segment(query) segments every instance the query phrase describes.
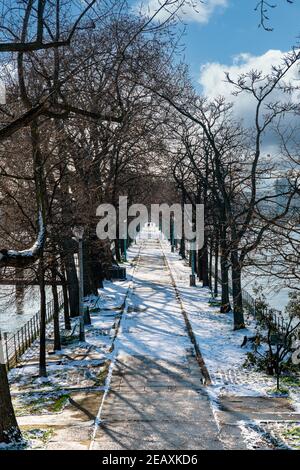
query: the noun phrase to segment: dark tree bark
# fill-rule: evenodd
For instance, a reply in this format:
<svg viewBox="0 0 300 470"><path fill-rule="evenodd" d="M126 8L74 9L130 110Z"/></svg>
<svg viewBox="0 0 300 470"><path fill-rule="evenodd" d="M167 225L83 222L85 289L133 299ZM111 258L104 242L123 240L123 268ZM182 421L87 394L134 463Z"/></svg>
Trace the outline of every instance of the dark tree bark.
<svg viewBox="0 0 300 470"><path fill-rule="evenodd" d="M226 232L223 228L220 235L220 253L221 275L221 302L220 313L228 313L231 309L230 301L229 296L229 270L228 255L228 251L226 241Z"/></svg>
<svg viewBox="0 0 300 470"><path fill-rule="evenodd" d="M185 247L185 240L184 236L183 236L180 241L179 255L184 259L186 258Z"/></svg>
<svg viewBox="0 0 300 470"><path fill-rule="evenodd" d="M64 274L63 275L62 283L62 287L64 306L64 321L65 329L67 330L71 330L71 325L69 308L69 304L68 291Z"/></svg>
<svg viewBox="0 0 300 470"><path fill-rule="evenodd" d="M51 271L53 283L52 285L53 307L54 308L53 313L54 336L54 351L58 351L61 350L60 328L59 317L59 303L57 286L55 282L56 280L56 268L52 268Z"/></svg>
<svg viewBox="0 0 300 470"><path fill-rule="evenodd" d="M99 288L103 288L103 284L104 274L102 264L98 259L93 258L92 262L91 263L91 269L93 281L94 288L97 292Z"/></svg>
<svg viewBox="0 0 300 470"><path fill-rule="evenodd" d="M218 236L217 236L215 241L214 260L214 295L217 296L218 294L218 274L219 254L219 243Z"/></svg>
<svg viewBox="0 0 300 470"><path fill-rule="evenodd" d="M83 245L83 261L84 283L84 296L90 295L92 294L97 295L97 286L95 283L96 279L95 278L95 274L93 271L93 267L95 266L95 262L93 254L92 245L89 239L85 238Z"/></svg>
<svg viewBox="0 0 300 470"><path fill-rule="evenodd" d="M121 262L121 258L120 243L118 239L116 239L115 242L115 256L116 260L118 263Z"/></svg>
<svg viewBox="0 0 300 470"><path fill-rule="evenodd" d="M231 252L232 274L232 292L233 302L234 324L234 330L237 330L245 328L243 309L242 291L241 282L241 269L239 261L238 251L234 249Z"/></svg>
<svg viewBox="0 0 300 470"><path fill-rule="evenodd" d="M0 363L0 443L5 443L7 444L16 442L21 442L22 438L20 430L18 426L13 407L11 397L8 379L7 376L6 366Z"/></svg>
<svg viewBox="0 0 300 470"><path fill-rule="evenodd" d="M209 267L208 259L208 255L207 242L206 240L203 249L202 247L201 254L202 273L203 279L202 277L203 284L202 282L203 287L209 287L209 278L208 265Z"/></svg>
<svg viewBox="0 0 300 470"><path fill-rule="evenodd" d="M42 255L39 261L38 273L40 296L40 344L39 367L39 374L42 378L47 376L46 365L46 299L45 284L44 261Z"/></svg>
<svg viewBox="0 0 300 470"><path fill-rule="evenodd" d="M202 255L202 251L200 250L198 250L196 254L197 258L197 271L198 279L199 281L203 281L203 270Z"/></svg>
<svg viewBox="0 0 300 470"><path fill-rule="evenodd" d="M60 270L57 270L57 274L61 281L62 285L63 300L64 318L64 325L66 330L71 330L71 325L70 318L69 301L68 294L67 283L64 270L64 264L62 258L60 261Z"/></svg>
<svg viewBox="0 0 300 470"><path fill-rule="evenodd" d="M209 283L209 288L212 289L212 279L213 261L213 242L211 237L210 241L209 258L209 271L208 275Z"/></svg>
<svg viewBox="0 0 300 470"><path fill-rule="evenodd" d="M73 318L79 316L79 290L77 273L73 254L74 250L73 249L73 240L66 238L62 242L62 246L64 253L64 262L66 273L68 293L69 298L70 312L70 316Z"/></svg>
<svg viewBox="0 0 300 470"><path fill-rule="evenodd" d="M182 259L186 259L186 253L185 238L184 223L184 219L182 216L182 228L181 226L182 231L180 243L179 254L182 258ZM185 200L184 191L182 191L181 196L181 203L182 215L184 212L184 208Z"/></svg>

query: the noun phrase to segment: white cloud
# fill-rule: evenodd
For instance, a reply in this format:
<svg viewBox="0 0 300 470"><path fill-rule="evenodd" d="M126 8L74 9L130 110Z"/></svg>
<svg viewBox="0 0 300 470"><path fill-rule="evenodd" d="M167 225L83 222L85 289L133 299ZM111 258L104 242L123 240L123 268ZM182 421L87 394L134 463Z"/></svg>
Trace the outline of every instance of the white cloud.
<svg viewBox="0 0 300 470"><path fill-rule="evenodd" d="M199 82L201 84L203 93L207 98L212 99L223 95L228 101L234 103L233 110L235 116L242 121L246 126L253 127L255 120L255 115L256 99L250 94L246 93L242 93L237 96L233 96L234 86L226 81L225 74L227 71L232 79L236 79L241 75L254 70L260 71L265 75L269 74L274 66L282 65L282 60L285 53L279 50L270 50L259 56L254 56L247 53L242 53L232 59L232 63L228 65L215 62L205 64L201 68ZM300 103L300 96L299 91L295 91L290 98L280 90L276 90L270 97L269 101L274 102L278 100L286 101L291 99L296 103ZM264 146L267 153L274 153L278 143L276 133L268 132L264 140ZM293 83L295 85L299 85L299 68L296 64L290 70L286 76L284 81ZM299 117L292 115L287 115L282 123L286 125L299 125Z"/></svg>
<svg viewBox="0 0 300 470"><path fill-rule="evenodd" d="M225 73L228 72L231 78L235 79L242 74L255 70L260 71L265 75L269 74L274 66L282 64L284 52L277 50L270 50L262 55L256 56L246 53L242 53L234 57L230 65L223 64L215 62L205 64L201 68L199 82L202 87L204 95L211 99L212 98L222 95L229 101L233 102L236 114L240 117L249 116L254 111L255 99L249 94L243 93L238 95L237 97L233 96L234 87L226 82ZM286 81L299 81L299 77L298 66L293 66L285 78ZM272 96L272 102L276 98L280 98L281 92L277 91ZM297 92L294 98L300 100Z"/></svg>
<svg viewBox="0 0 300 470"><path fill-rule="evenodd" d="M192 21L202 23L207 23L217 8L225 8L228 4L228 0L202 0L187 0L183 3L182 0L175 1L173 0L169 0L168 5L157 15L157 19L164 20L169 16L170 12L174 12L177 8L179 4L184 3L178 12L178 16L185 21ZM165 3L165 0L145 0L137 3L138 8L142 10L143 13L152 15L159 9L161 5Z"/></svg>

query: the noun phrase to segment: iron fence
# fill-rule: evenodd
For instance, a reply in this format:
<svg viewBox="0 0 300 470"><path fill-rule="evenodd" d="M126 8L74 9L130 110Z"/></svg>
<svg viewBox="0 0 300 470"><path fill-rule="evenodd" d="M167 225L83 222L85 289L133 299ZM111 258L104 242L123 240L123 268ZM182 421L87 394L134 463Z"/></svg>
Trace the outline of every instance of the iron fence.
<svg viewBox="0 0 300 470"><path fill-rule="evenodd" d="M8 369L8 370L15 366L24 352L30 347L40 334L40 311L39 311L29 319L20 329L13 333L0 333L0 341L2 341L2 345L4 357L4 361ZM54 300L52 299L46 303L46 324L53 320L54 314ZM63 307L64 303L62 290L58 294L59 310Z"/></svg>
<svg viewBox="0 0 300 470"><path fill-rule="evenodd" d="M288 322L284 318L282 311L266 306L261 306L260 300L254 297L244 288L242 288L242 295L243 307L246 312L256 318L263 320L267 320L272 323L275 331L279 332L284 334L288 329ZM218 270L218 282L221 286L222 282L221 271ZM232 297L232 287L229 285L228 287L229 293ZM188 264L188 256L189 252L186 249L186 261ZM212 271L212 277L214 277L215 270L213 266Z"/></svg>
<svg viewBox="0 0 300 470"><path fill-rule="evenodd" d="M284 334L288 329L288 322L284 319L282 311L268 306L262 305L260 299L255 298L244 288L242 288L242 296L243 308L251 315L258 319L263 320L267 320L272 323L275 331L279 332ZM221 285L221 273L222 272L218 271L218 281ZM229 294L232 295L232 289L229 285Z"/></svg>

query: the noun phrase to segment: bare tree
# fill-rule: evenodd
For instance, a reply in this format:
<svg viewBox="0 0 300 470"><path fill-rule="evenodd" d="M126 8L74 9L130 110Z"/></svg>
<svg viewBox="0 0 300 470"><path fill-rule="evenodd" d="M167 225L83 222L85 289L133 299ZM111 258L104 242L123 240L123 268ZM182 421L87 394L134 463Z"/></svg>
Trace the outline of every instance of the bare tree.
<svg viewBox="0 0 300 470"><path fill-rule="evenodd" d="M259 26L263 27L266 31L273 31L272 27L268 26L269 20L270 22L269 11L272 9L276 8L278 4L276 1L276 3L272 1L266 0L259 0L256 5L255 10L259 12L260 17L260 21ZM294 3L294 0L283 0L287 3L290 4Z"/></svg>

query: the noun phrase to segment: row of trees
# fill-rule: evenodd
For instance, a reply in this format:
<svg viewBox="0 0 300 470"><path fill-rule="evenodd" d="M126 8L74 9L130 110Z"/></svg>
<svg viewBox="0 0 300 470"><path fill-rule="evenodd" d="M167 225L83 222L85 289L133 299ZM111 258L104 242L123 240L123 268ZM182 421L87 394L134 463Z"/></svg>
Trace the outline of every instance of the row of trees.
<svg viewBox="0 0 300 470"><path fill-rule="evenodd" d="M229 281L231 277L234 320L234 329L244 328L242 288L242 274L245 268L255 265L262 273L274 274L287 284L287 272L291 288L299 278L299 205L300 185L299 159L288 150L291 144L291 128L295 131L296 123L291 127L291 122L297 123L299 104L294 98L295 85L285 79L291 69L298 66L299 52L295 50L284 57L281 66L276 67L266 76L259 72L252 71L234 80L227 76L228 86L233 86L237 95L248 93L256 104L251 128L246 128L235 117L233 105L226 103L222 97L210 101L186 92L185 86L175 98L172 91L161 90L160 95L177 110L180 117L174 133L176 144L171 161L174 178L182 195L182 200L194 204L201 203L205 205L206 226L204 248L198 253L197 271L205 286L212 286L212 269L216 280L219 264L221 269L222 289L221 313L231 310L229 298ZM278 157L266 154L264 141L271 138L275 142L280 140L282 149ZM295 121L289 119L292 114Z"/></svg>
<svg viewBox="0 0 300 470"><path fill-rule="evenodd" d="M206 204L206 230L204 247L198 255L198 272L205 286L209 285L213 256L216 270L220 262L222 276L222 311L229 311L229 268L232 272L234 324L236 330L244 326L241 287L242 270L271 227L277 227L289 211L290 204L299 189L297 175L288 176L288 189L279 193L288 198L280 213L272 214L260 209L263 202L272 200L274 196L260 196L256 187L266 171L261 150L264 132L283 114L296 111L294 103L270 102L269 97L281 87L286 74L299 60L297 51L286 57L284 65L266 78L254 72L234 83L239 93L252 93L257 102L254 131L252 135L233 119L230 105L219 99L209 102L198 96L193 89L185 66L179 63L173 27L184 1L164 0L151 17L129 14L126 2L91 0L84 3L68 0L31 0L18 3L17 9L7 0L3 6L0 28L1 76L6 85L7 104L1 106L0 150L1 154L0 175L1 185L0 258L1 275L22 277L39 284L41 325L40 346L40 376L46 376L45 320L46 316L46 284L50 283L56 306L54 320L54 349L60 349L59 320L57 300L57 284L61 283L64 296L65 327L70 329L70 317L79 315L77 274L74 257L77 247L72 237L72 227L83 224L85 228L85 294L96 293L106 275L107 267L121 259L122 246L118 241L99 241L96 236L96 207L103 202L118 205L118 195L128 195L128 204L177 201ZM0 442L10 442L21 439L10 398L6 369L3 363L0 367ZM170 12L159 20L163 8ZM291 85L286 84L287 91L292 91Z"/></svg>
<svg viewBox="0 0 300 470"><path fill-rule="evenodd" d="M129 204L135 202L147 202L152 187L157 184L157 176L153 170L160 151L164 152L163 126L170 117L160 104L162 99L135 83L135 76L155 76L157 65L168 67L174 50L171 33L172 16L167 20L155 21L160 10L169 3L178 8L182 2L165 1L151 17L129 15L126 2L88 1L79 12L77 1L26 1L18 6L18 16L8 1L2 19L1 30L3 42L0 49L3 53L1 74L6 86L6 104L1 107L1 127L0 131L1 159L0 171L1 185L0 197L1 211L0 238L2 246L9 247L0 250L1 275L7 278L22 277L30 283L38 282L40 294L40 376L47 375L45 335L46 301L46 284L51 284L53 297L56 302L54 321L54 349L60 349L59 320L57 297L57 284L62 284L65 314L65 327L70 329L70 317L79 316L78 283L74 255L78 249L73 239L72 227L82 224L85 228L84 254L85 294L97 293L108 267L121 258L121 245L116 239L113 247L109 241L99 241L96 236L96 208L102 202L117 204L119 194L128 195ZM12 407L5 365L0 364L0 442L10 442L21 438ZM12 44L7 38L13 35Z"/></svg>

